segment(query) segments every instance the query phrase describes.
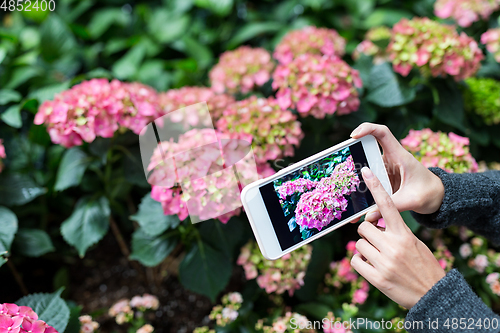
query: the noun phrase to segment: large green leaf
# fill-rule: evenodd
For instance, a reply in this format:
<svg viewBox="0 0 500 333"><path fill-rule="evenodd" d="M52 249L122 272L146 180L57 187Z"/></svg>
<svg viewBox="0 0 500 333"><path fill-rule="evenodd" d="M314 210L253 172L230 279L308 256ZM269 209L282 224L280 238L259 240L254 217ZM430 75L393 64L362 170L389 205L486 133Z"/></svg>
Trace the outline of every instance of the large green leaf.
<svg viewBox="0 0 500 333"><path fill-rule="evenodd" d="M217 220L210 220L202 222L199 230L203 240L215 249L220 250L227 254L230 258L237 245L240 245L241 240L244 229L243 228L243 221L237 217L233 217L226 225Z"/></svg>
<svg viewBox="0 0 500 333"><path fill-rule="evenodd" d="M412 101L415 97L416 93L415 89L401 84L398 80L397 76L393 71L391 67L388 63L382 63L371 68L369 80L368 84L370 91L366 98L369 101L377 105L384 107L393 107L406 104Z"/></svg>
<svg viewBox="0 0 500 333"><path fill-rule="evenodd" d="M30 79L40 74L40 70L37 68L33 66L23 66L17 68L13 70L11 77L9 81L6 85L5 88L14 89L16 88Z"/></svg>
<svg viewBox="0 0 500 333"><path fill-rule="evenodd" d="M40 27L41 43L44 46L41 49L43 58L48 61L53 61L64 55L76 50L76 43L75 39L67 25L59 16L52 12Z"/></svg>
<svg viewBox="0 0 500 333"><path fill-rule="evenodd" d="M7 252L5 251L10 251L11 245L18 228L18 220L16 215L12 211L5 207L0 206L0 253Z"/></svg>
<svg viewBox="0 0 500 333"><path fill-rule="evenodd" d="M228 43L228 48L233 48L259 35L267 33L273 33L283 28L283 24L278 22L256 22L247 24L237 31L233 37Z"/></svg>
<svg viewBox="0 0 500 333"><path fill-rule="evenodd" d="M23 174L13 173L8 174L0 174L0 204L9 205L22 205L31 201L42 194L46 193L46 189L37 185L29 176Z"/></svg>
<svg viewBox="0 0 500 333"><path fill-rule="evenodd" d="M189 16L185 15L181 15L164 10L156 10L153 14L151 18L148 23L148 28L152 36L153 36L161 43L169 43L174 41L181 37L187 31L189 26L190 20Z"/></svg>
<svg viewBox="0 0 500 333"><path fill-rule="evenodd" d="M33 229L21 228L17 233L14 242L15 248L15 252L29 257L38 257L50 252L54 251L55 249L49 236L45 231L38 229Z"/></svg>
<svg viewBox="0 0 500 333"><path fill-rule="evenodd" d="M12 102L18 102L20 101L22 97L20 93L16 91L8 89L0 89L0 105L4 105L9 103Z"/></svg>
<svg viewBox="0 0 500 333"><path fill-rule="evenodd" d="M112 69L113 73L117 78L124 79L130 78L132 76L136 73L146 53L146 46L142 43L138 43L133 47L120 59L113 65Z"/></svg>
<svg viewBox="0 0 500 333"><path fill-rule="evenodd" d="M129 20L128 19L129 17L126 12L119 8L105 8L93 13L91 20L88 26L88 32L94 39L99 37L111 27L111 25L116 24L123 26L127 24Z"/></svg>
<svg viewBox="0 0 500 333"><path fill-rule="evenodd" d="M150 236L155 236L159 235L169 228L174 228L179 225L180 221L177 215L165 215L162 208L161 203L153 199L149 193L142 199L137 213L131 216L130 219L138 222L144 232Z"/></svg>
<svg viewBox="0 0 500 333"><path fill-rule="evenodd" d="M39 319L44 321L49 325L55 328L58 332L63 333L67 325L70 315L70 311L65 301L60 296L63 290L64 289L60 289L53 293L39 293L31 294L20 299L15 303L18 305L31 307L38 315Z"/></svg>
<svg viewBox="0 0 500 333"><path fill-rule="evenodd" d="M143 228L139 228L133 233L132 240L132 252L130 259L137 260L146 266L151 267L157 266L159 264L167 257L177 244L177 238L167 233L159 236L151 236L144 231Z"/></svg>
<svg viewBox="0 0 500 333"><path fill-rule="evenodd" d="M464 131L465 130L464 121L464 108L462 95L455 82L448 80L446 81L437 81L435 85L437 89L439 98L439 103L433 107L433 114L442 122Z"/></svg>
<svg viewBox="0 0 500 333"><path fill-rule="evenodd" d="M84 196L77 204L71 216L62 223L60 231L63 237L69 244L74 246L78 251L80 257L83 257L87 249L92 245L100 241L107 232L109 225L110 208L108 200L103 196L96 200Z"/></svg>
<svg viewBox="0 0 500 333"><path fill-rule="evenodd" d="M12 105L4 112L0 115L0 119L6 123L8 125L15 128L19 128L22 127L21 110L21 106L19 105Z"/></svg>
<svg viewBox="0 0 500 333"><path fill-rule="evenodd" d="M39 89L30 92L28 96L28 98L32 98L37 99L40 104L47 100L52 100L56 94L61 92L69 88L70 87L70 83L71 82L67 81L66 82L59 84L45 86Z"/></svg>
<svg viewBox="0 0 500 333"><path fill-rule="evenodd" d="M195 292L208 296L214 302L216 297L226 286L229 281L231 275L232 267L230 259L221 251L216 250L206 243L200 242L193 246L189 253L185 257L181 263L179 269L179 274L180 280L184 287Z"/></svg>
<svg viewBox="0 0 500 333"><path fill-rule="evenodd" d="M62 191L70 187L79 185L81 181L86 169L90 163L91 159L81 148L77 147L73 147L65 152L63 156L62 160L57 172L56 181L54 188L57 191Z"/></svg>
<svg viewBox="0 0 500 333"><path fill-rule="evenodd" d="M231 11L233 4L233 0L195 0L195 4L200 7L205 8L221 16L227 16Z"/></svg>

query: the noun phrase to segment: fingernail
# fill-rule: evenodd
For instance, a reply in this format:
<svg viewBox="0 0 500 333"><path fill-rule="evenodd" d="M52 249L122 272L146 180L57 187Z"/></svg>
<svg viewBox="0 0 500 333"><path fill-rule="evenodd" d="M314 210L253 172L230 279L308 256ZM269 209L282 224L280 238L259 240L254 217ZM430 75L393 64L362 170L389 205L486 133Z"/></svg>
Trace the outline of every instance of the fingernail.
<svg viewBox="0 0 500 333"><path fill-rule="evenodd" d="M371 211L373 212L369 212L365 217L365 220L371 220L369 221L376 219L374 218L378 217L378 212L374 211Z"/></svg>
<svg viewBox="0 0 500 333"><path fill-rule="evenodd" d="M371 179L373 176L373 174L371 170L367 167L363 167L361 170L362 174L365 179Z"/></svg>
<svg viewBox="0 0 500 333"><path fill-rule="evenodd" d="M355 135L359 134L360 130L359 126L357 129L356 127L355 131L354 129L350 135L352 137L357 136Z"/></svg>

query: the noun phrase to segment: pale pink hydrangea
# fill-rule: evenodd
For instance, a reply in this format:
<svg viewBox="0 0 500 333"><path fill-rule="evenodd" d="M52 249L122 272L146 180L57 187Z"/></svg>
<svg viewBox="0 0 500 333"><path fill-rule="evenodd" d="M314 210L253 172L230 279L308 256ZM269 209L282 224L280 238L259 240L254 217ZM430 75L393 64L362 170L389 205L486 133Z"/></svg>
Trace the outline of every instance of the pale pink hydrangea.
<svg viewBox="0 0 500 333"><path fill-rule="evenodd" d="M292 31L286 34L281 41L276 47L272 57L278 60L280 64L288 64L301 55L306 53L330 56L337 56L342 57L345 52L346 41L336 31L331 29L309 26L298 30Z"/></svg>
<svg viewBox="0 0 500 333"><path fill-rule="evenodd" d="M451 270L453 268L453 264L455 259L451 253L446 246L442 245L439 245L436 250L433 254L442 268L447 272Z"/></svg>
<svg viewBox="0 0 500 333"><path fill-rule="evenodd" d="M481 19L485 20L489 18L490 15L500 7L500 0L437 0L434 5L434 12L437 17L445 19L446 18L453 18L461 27L469 27L472 23Z"/></svg>
<svg viewBox="0 0 500 333"><path fill-rule="evenodd" d="M142 296L138 296L140 295L135 296L131 299L129 303L131 307L141 309L139 310L144 311L148 309L157 310L159 306L159 301L157 297L149 294L145 294Z"/></svg>
<svg viewBox="0 0 500 333"><path fill-rule="evenodd" d="M217 325L223 327L227 325L236 320L239 314L238 311L241 307L243 300L241 294L237 292L233 292L223 296L221 301L222 305L216 305L212 310L209 316L210 319L215 320Z"/></svg>
<svg viewBox="0 0 500 333"><path fill-rule="evenodd" d="M130 301L127 299L120 299L120 300L113 304L109 310L108 309L108 314L110 317L114 317L116 322L121 325L132 320L134 313L130 305Z"/></svg>
<svg viewBox="0 0 500 333"><path fill-rule="evenodd" d="M279 65L273 75L273 89L278 89L276 96L278 104L284 109L291 108L296 109L301 116L311 115L321 119L328 115L336 113L343 115L356 111L360 103L357 89L363 86L357 70L352 69L349 65L339 58L334 56L324 56L312 54L304 54L299 56L290 63Z"/></svg>
<svg viewBox="0 0 500 333"><path fill-rule="evenodd" d="M149 324L146 324L142 326L135 332L138 333L152 333L154 331L154 327L153 326Z"/></svg>
<svg viewBox="0 0 500 333"><path fill-rule="evenodd" d="M209 74L212 88L215 92L220 93L226 92L231 93L235 93L239 91L243 93L248 93L255 87L261 86L268 81L275 66L268 51L262 48L254 48L247 46L242 46L234 50L224 52L220 57L218 64L213 67Z"/></svg>
<svg viewBox="0 0 500 333"><path fill-rule="evenodd" d="M91 316L87 315L83 315L79 317L80 327L80 333L92 333L96 331L100 326L98 322L94 321L93 320Z"/></svg>
<svg viewBox="0 0 500 333"><path fill-rule="evenodd" d="M5 148L3 144L3 140L1 138L0 140L0 174L2 171L4 166L2 160L6 158Z"/></svg>
<svg viewBox="0 0 500 333"><path fill-rule="evenodd" d="M439 167L449 172L461 173L468 172L477 172L478 168L478 164L469 151L469 138L459 136L451 132L448 134L440 132L434 132L428 128L421 130L410 130L409 135L400 141L403 147L409 151L426 167Z"/></svg>
<svg viewBox="0 0 500 333"><path fill-rule="evenodd" d="M333 313L329 312L326 317L322 320L322 328L324 333L353 333L353 331L349 328L349 324L348 322L344 322L341 317L335 317Z"/></svg>
<svg viewBox="0 0 500 333"><path fill-rule="evenodd" d="M304 135L301 129L301 124L296 120L296 116L287 110L282 110L274 98L259 98L253 96L229 106L224 112L222 117L217 121L216 126L219 131L230 133L243 133L251 136L253 152L257 163L263 163L269 160L274 160L281 157L294 155L294 146L298 147Z"/></svg>
<svg viewBox="0 0 500 333"><path fill-rule="evenodd" d="M42 320L38 320L38 315L34 312L32 308L25 306L21 306L11 303L0 304L0 332L13 333L57 333L57 330Z"/></svg>
<svg viewBox="0 0 500 333"><path fill-rule="evenodd" d="M492 53L494 57L497 62L500 62L500 28L495 28L487 30L485 33L484 32L481 36L481 43L486 45L486 49L491 53Z"/></svg>
<svg viewBox="0 0 500 333"><path fill-rule="evenodd" d="M93 79L74 86L70 89L56 95L53 101L45 101L40 107L35 117L34 123L38 125L43 124L47 126L52 142L68 147L80 145L84 142L92 142L97 137L110 138L121 127L130 129L137 134L151 121L160 116L158 104L158 96L154 89L139 83L123 83L117 80L109 81L105 79Z"/></svg>
<svg viewBox="0 0 500 333"><path fill-rule="evenodd" d="M298 313L286 312L284 316L277 317L271 322L266 322L262 319L258 320L256 326L255 324L255 329L260 332L261 331L265 333L312 333L316 331L311 328L310 320L306 317Z"/></svg>
<svg viewBox="0 0 500 333"><path fill-rule="evenodd" d="M277 190L279 197L283 200L290 196L291 196L295 193L301 193L306 192L315 188L316 188L318 182L303 178L299 178L294 180L283 183Z"/></svg>
<svg viewBox="0 0 500 333"><path fill-rule="evenodd" d="M480 273L484 272L485 268L489 265L488 258L486 255L482 254L479 254L474 258L473 263L473 267Z"/></svg>
<svg viewBox="0 0 500 333"><path fill-rule="evenodd" d="M386 48L378 45L380 43L388 43L391 36L391 31L388 27L382 26L370 29L365 35L365 39L357 45L356 49L352 52L352 57L354 60L358 60L362 54L364 55L373 57L373 64L380 64L390 59L387 53Z"/></svg>
<svg viewBox="0 0 500 333"><path fill-rule="evenodd" d="M164 93L160 93L158 98L161 113L166 115L169 120L175 123L181 123L185 129L190 129L199 126L212 127L222 114L225 109L231 104L235 102L234 98L227 94L217 94L211 88L201 87L183 87L179 89L172 89ZM206 102L211 118L207 117L206 111L204 107L200 106L196 113L194 109L185 107L202 102ZM175 112L170 115L167 114L182 108L186 108L181 111Z"/></svg>
<svg viewBox="0 0 500 333"><path fill-rule="evenodd" d="M472 250L470 245L467 243L465 243L461 245L459 249L459 252L462 258L467 258L472 254Z"/></svg>
<svg viewBox="0 0 500 333"><path fill-rule="evenodd" d="M238 215L241 211L239 193L234 187L238 187L235 174L232 168L224 168L225 163L230 166L237 162L238 179L243 186L256 179L255 166L247 154L251 139L246 136L238 134L237 136L224 134L210 129L193 129L179 136L178 142L163 142L155 149L148 168L151 172L148 180L152 185L151 197L155 200L161 202L165 215L177 214L182 221L190 214L196 215L202 220L216 217L225 224L232 216ZM257 173L269 175L271 172L269 164L257 165Z"/></svg>
<svg viewBox="0 0 500 333"><path fill-rule="evenodd" d="M388 50L394 71L404 76L408 75L412 68L419 68L423 76L442 77L451 76L457 81L473 76L478 71L481 61L484 57L475 40L463 32L458 34L454 27L441 24L425 17L423 18L403 19L394 25Z"/></svg>
<svg viewBox="0 0 500 333"><path fill-rule="evenodd" d="M241 249L240 255L237 260L237 264L243 266L247 280L254 279L256 276L258 285L268 293L274 293L281 294L287 291L290 296L293 296L295 290L299 289L304 283L305 273L311 257L312 248L310 245L306 245L274 261L265 260L255 242L250 242Z"/></svg>

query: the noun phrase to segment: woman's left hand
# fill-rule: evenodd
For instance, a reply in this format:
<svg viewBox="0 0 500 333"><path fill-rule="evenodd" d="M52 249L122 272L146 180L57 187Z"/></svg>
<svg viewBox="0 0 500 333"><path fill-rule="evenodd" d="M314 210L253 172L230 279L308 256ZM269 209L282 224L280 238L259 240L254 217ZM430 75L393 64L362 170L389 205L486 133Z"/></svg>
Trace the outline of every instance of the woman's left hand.
<svg viewBox="0 0 500 333"><path fill-rule="evenodd" d="M386 225L385 231L379 230L372 221L366 220L358 226L358 232L362 238L356 242L356 249L360 252L352 257L351 264L354 269L374 286L394 301L407 309L413 307L419 300L436 283L445 276L445 272L427 246L416 237L406 225L390 197L374 174L366 166L362 171L363 178L373 196Z"/></svg>

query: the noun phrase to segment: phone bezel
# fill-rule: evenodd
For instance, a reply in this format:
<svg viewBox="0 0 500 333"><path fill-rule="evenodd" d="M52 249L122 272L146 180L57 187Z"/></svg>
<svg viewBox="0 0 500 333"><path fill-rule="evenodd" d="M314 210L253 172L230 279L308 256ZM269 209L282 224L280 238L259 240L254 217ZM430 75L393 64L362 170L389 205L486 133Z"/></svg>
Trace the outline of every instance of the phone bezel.
<svg viewBox="0 0 500 333"><path fill-rule="evenodd" d="M271 260L275 260L286 254L335 230L355 219L365 214L375 206L375 204L363 210L339 223L333 227L326 229L303 241L285 250L282 250L259 189L260 187L300 168L348 146L361 142L368 164L370 168L381 182L385 190L392 196L392 189L377 141L373 136L368 135L358 139L350 139L298 162L283 169L271 176L247 185L243 190L241 194L241 200L260 249L265 258Z"/></svg>

